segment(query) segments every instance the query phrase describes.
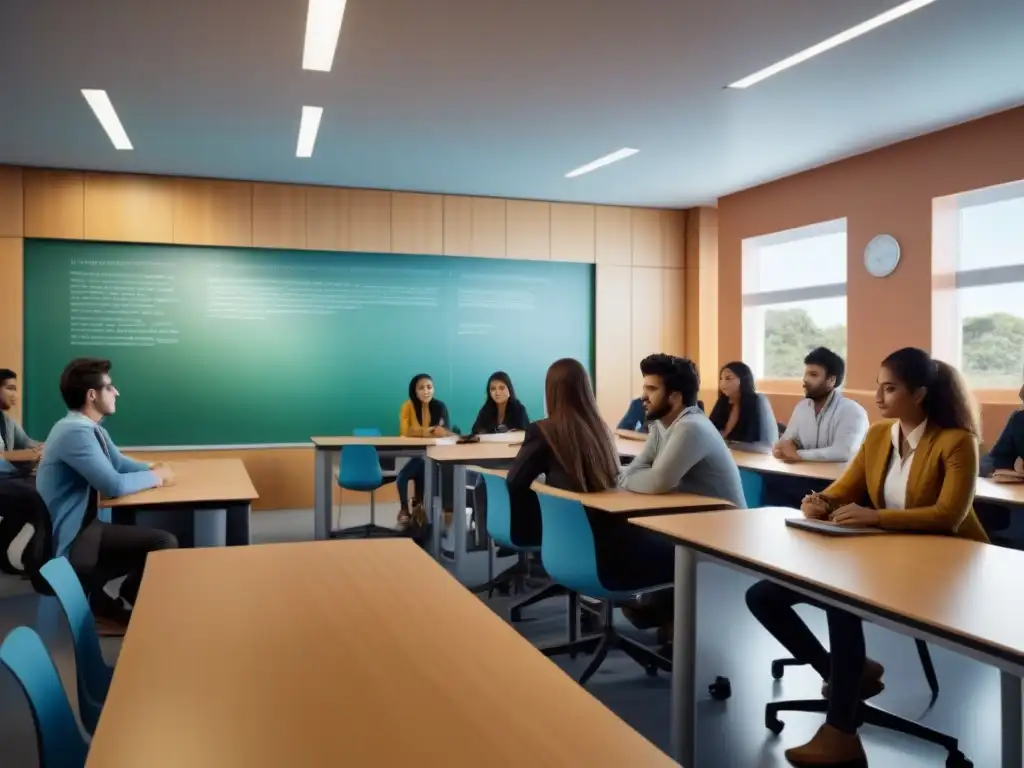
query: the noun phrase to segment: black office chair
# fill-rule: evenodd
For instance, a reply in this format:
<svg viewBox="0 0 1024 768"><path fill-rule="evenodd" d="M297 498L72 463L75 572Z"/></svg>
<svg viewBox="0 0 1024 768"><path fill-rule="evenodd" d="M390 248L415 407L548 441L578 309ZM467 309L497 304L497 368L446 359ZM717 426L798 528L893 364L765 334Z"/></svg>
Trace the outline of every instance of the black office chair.
<svg viewBox="0 0 1024 768"><path fill-rule="evenodd" d="M858 717L858 725L867 724L904 734L943 747L948 753L946 764L947 768L969 768L973 765L959 749L957 739L862 701ZM803 700L788 700L768 703L765 708L765 725L775 736L782 732L785 724L778 717L779 712L805 712L825 714L829 703L825 698ZM928 647L924 640L916 639L916 645L920 661L931 692L931 698L925 713L934 705L939 693L939 685ZM771 668L772 677L777 680L782 679L786 667L803 665L800 661L790 658L773 660Z"/></svg>

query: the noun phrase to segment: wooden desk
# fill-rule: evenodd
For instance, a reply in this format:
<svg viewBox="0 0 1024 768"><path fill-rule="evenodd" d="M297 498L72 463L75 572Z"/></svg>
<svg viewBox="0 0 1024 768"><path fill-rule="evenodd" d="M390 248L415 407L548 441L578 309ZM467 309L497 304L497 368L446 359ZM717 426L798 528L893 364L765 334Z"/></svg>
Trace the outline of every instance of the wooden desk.
<svg viewBox="0 0 1024 768"><path fill-rule="evenodd" d="M150 556L140 594L87 761L88 768L231 768L427 766L664 767L677 765L612 713L406 539L279 544L236 549L163 552Z"/></svg>
<svg viewBox="0 0 1024 768"><path fill-rule="evenodd" d="M32 449L22 449L16 450L0 452L0 458L12 463L25 462L35 462L40 458L40 454L36 451Z"/></svg>
<svg viewBox="0 0 1024 768"><path fill-rule="evenodd" d="M183 510L193 513L196 545L225 545L232 546L250 544L250 504L259 497L241 459L204 459L168 463L177 477L174 484L113 499L101 498L99 507L114 510L113 520L120 522L131 522L138 511L160 511Z"/></svg>
<svg viewBox="0 0 1024 768"><path fill-rule="evenodd" d="M319 541L328 539L331 527L333 490L335 479L335 464L344 446L367 445L375 447L380 455L393 458L405 456L422 456L428 446L454 442L454 437L444 438L384 436L316 436L311 438L315 451L314 488L314 538Z"/></svg>
<svg viewBox="0 0 1024 768"><path fill-rule="evenodd" d="M825 603L841 607L878 624L949 647L1000 668L1003 672L1004 736L1004 766L1021 766L1021 675L1024 670L1024 618L1015 592L1006 585L1018 583L1024 571L1024 553L952 537L898 534L864 537L832 537L787 527L784 519L801 514L793 509L765 508L635 519L632 523L668 536L677 542L673 676L673 754L685 764L694 751L694 687L696 580L698 558L712 560L783 584Z"/></svg>
<svg viewBox="0 0 1024 768"><path fill-rule="evenodd" d="M834 462L806 462L788 463L780 461L769 454L760 454L734 450L732 454L739 468L766 474L776 474L829 481L833 481L839 478L845 470L847 464ZM987 478L978 478L975 495L978 500L1024 507L1024 484L998 484Z"/></svg>

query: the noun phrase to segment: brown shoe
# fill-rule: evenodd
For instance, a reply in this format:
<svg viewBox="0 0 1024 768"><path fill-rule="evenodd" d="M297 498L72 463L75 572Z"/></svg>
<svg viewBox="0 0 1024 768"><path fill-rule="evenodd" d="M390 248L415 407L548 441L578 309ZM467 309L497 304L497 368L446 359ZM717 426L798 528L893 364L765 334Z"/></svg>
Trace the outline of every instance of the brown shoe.
<svg viewBox="0 0 1024 768"><path fill-rule="evenodd" d="M867 768L867 760L860 738L856 733L845 733L827 724L822 726L807 744L786 750L785 755L788 762L797 768Z"/></svg>
<svg viewBox="0 0 1024 768"><path fill-rule="evenodd" d="M884 673L884 667L878 662L868 658L865 662L864 668L862 674L859 693L861 700L867 700L878 695L884 690L885 686L882 680ZM821 693L823 698L829 698L829 685L827 682L822 685Z"/></svg>

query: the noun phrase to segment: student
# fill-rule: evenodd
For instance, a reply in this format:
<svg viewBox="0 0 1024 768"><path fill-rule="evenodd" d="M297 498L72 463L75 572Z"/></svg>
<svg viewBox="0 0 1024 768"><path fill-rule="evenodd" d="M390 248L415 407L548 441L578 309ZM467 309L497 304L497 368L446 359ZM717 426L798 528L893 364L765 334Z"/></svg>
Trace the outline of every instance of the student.
<svg viewBox="0 0 1024 768"><path fill-rule="evenodd" d="M698 369L689 359L661 354L647 356L640 364L644 390L643 401L650 433L643 450L623 472L619 485L633 492L655 494L679 491L720 498L742 508L745 504L738 468L720 433L696 404L700 383Z"/></svg>
<svg viewBox="0 0 1024 768"><path fill-rule="evenodd" d="M490 376L487 385L487 398L480 410L472 428L472 434L492 434L516 431L525 431L530 422L526 407L517 399L512 382L508 374L502 371L497 371Z"/></svg>
<svg viewBox="0 0 1024 768"><path fill-rule="evenodd" d="M985 543L988 539L972 509L978 461L979 426L966 388L957 370L916 348L903 348L884 359L877 379L876 402L885 420L872 425L858 453L841 477L819 494L806 495L800 508L806 517L827 518L841 525L881 527L885 529L957 536ZM826 722L808 744L786 751L786 758L795 766L829 766L864 761L864 752L857 731L857 703L884 690L882 665L865 657L865 643L861 619L841 609L827 607L831 657L792 609L798 603L816 603L778 584L762 580L747 591L746 602L756 618L797 660L809 664L828 682L822 693L830 700ZM870 506L860 506L863 499L870 499Z"/></svg>
<svg viewBox="0 0 1024 768"><path fill-rule="evenodd" d="M806 398L797 404L786 429L773 449L773 456L787 462L813 461L828 462L847 462L854 456L867 431L869 423L865 409L857 402L843 397L839 390L843 382L845 367L843 358L826 348L820 347L811 351L804 359L805 369L803 384Z"/></svg>
<svg viewBox="0 0 1024 768"><path fill-rule="evenodd" d="M399 435L405 437L443 437L449 434L450 418L446 405L435 398L434 382L428 374L422 373L411 378L408 388L408 399L403 402L399 415ZM408 528L413 519L412 511L416 511L421 524L425 523L425 515L421 508L423 492L425 464L423 457L414 457L406 463L398 473L396 480L400 503L397 524L400 530ZM446 477L442 494L446 497L450 495L451 477ZM414 485L415 497L411 505L408 495L408 485L411 480ZM446 510L451 505L445 503ZM446 474L451 475L450 469Z"/></svg>
<svg viewBox="0 0 1024 768"><path fill-rule="evenodd" d="M986 458L986 474L996 474L1012 472L1017 473L1024 472L1024 410L1016 410L1009 418L1000 436ZM1024 385L1018 395L1024 405Z"/></svg>
<svg viewBox="0 0 1024 768"><path fill-rule="evenodd" d="M55 556L66 556L77 573L89 598L90 606L97 617L124 626L131 616L129 606L135 604L148 552L177 547L176 538L168 532L135 526L104 523L97 518L98 495L116 497L172 483L175 475L165 466L142 463L123 456L100 423L103 418L114 413L119 394L110 379L111 362L105 360L81 358L68 363L61 376L60 391L70 412L51 429L37 475L37 488L47 507L52 521ZM118 598L111 598L104 591L104 584L125 575Z"/></svg>
<svg viewBox="0 0 1024 768"><path fill-rule="evenodd" d="M631 401L625 413L617 425L617 429L625 431L646 434L648 429L642 398L639 397Z"/></svg>
<svg viewBox="0 0 1024 768"><path fill-rule="evenodd" d="M766 397L757 393L751 369L744 363L738 361L728 363L722 367L719 377L719 394L709 419L727 441L737 443L774 445L778 439L778 426L770 403Z"/></svg>
<svg viewBox="0 0 1024 768"><path fill-rule="evenodd" d="M16 420L9 414L16 405L18 396L17 379L15 372L9 369L0 369L0 450L4 451L27 450L31 449L41 454L42 445L28 437ZM26 473L5 460L0 458L0 478L22 476Z"/></svg>

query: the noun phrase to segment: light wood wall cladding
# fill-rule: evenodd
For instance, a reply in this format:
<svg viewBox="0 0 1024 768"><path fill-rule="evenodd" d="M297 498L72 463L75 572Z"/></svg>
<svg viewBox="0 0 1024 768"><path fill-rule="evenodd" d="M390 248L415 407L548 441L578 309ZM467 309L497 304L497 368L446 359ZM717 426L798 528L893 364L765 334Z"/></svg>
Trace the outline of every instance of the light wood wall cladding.
<svg viewBox="0 0 1024 768"><path fill-rule="evenodd" d="M551 203L519 200L507 200L506 205L506 253L518 259L541 260L551 260Z"/></svg>
<svg viewBox="0 0 1024 768"><path fill-rule="evenodd" d="M305 249L307 245L307 192L304 187L291 185L257 183L252 186L252 244L257 247L293 249Z"/></svg>
<svg viewBox="0 0 1024 768"><path fill-rule="evenodd" d="M320 187L309 187L306 191L306 236L307 248L318 250L340 251L349 250L350 238L350 190L338 188Z"/></svg>
<svg viewBox="0 0 1024 768"><path fill-rule="evenodd" d="M85 240L167 243L174 243L174 201L173 186L156 177L86 173L84 177L84 235Z"/></svg>
<svg viewBox="0 0 1024 768"><path fill-rule="evenodd" d="M253 184L243 182L191 179L176 179L174 194L174 242L179 244L248 247L253 246Z"/></svg>
<svg viewBox="0 0 1024 768"><path fill-rule="evenodd" d="M392 251L392 193L374 190L349 190L349 234L350 238L349 249L354 251L377 252L387 253Z"/></svg>
<svg viewBox="0 0 1024 768"><path fill-rule="evenodd" d="M591 263L595 262L596 216L596 206L579 204L551 203L551 212L550 251L552 260Z"/></svg>
<svg viewBox="0 0 1024 768"><path fill-rule="evenodd" d="M393 251L399 253L441 255L444 249L444 202L442 196L437 195L413 193L392 193L391 228L391 245Z"/></svg>
<svg viewBox="0 0 1024 768"><path fill-rule="evenodd" d="M31 170L25 170L23 176L24 198L24 237L33 238L84 239L84 175L78 172Z"/></svg>
<svg viewBox="0 0 1024 768"><path fill-rule="evenodd" d="M0 237L0 320L0 367L13 369L23 379L24 362L23 303L23 240L19 237ZM21 417L20 399L12 415L20 421Z"/></svg>
<svg viewBox="0 0 1024 768"><path fill-rule="evenodd" d="M0 237L22 237L24 224L23 185L23 173L20 167L0 166Z"/></svg>

